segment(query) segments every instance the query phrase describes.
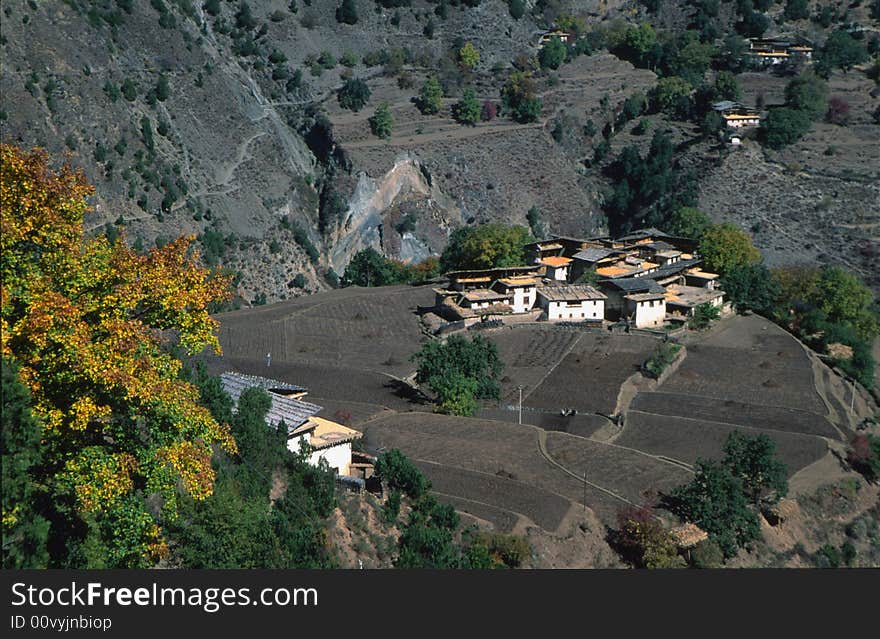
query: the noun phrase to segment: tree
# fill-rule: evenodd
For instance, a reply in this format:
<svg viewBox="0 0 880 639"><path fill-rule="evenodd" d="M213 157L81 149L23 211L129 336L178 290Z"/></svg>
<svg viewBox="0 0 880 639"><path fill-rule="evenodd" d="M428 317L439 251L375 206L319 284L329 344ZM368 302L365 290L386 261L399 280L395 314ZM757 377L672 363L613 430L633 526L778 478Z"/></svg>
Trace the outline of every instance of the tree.
<svg viewBox="0 0 880 639"><path fill-rule="evenodd" d="M434 392L440 394L440 390L450 388L455 391L467 390L472 392L474 399L496 399L500 397L500 387L497 381L504 367L494 343L477 335L472 341L458 335L453 335L444 343L437 341L428 342L410 358L418 364L416 382L428 384ZM460 376L476 382L476 387L466 387L455 376Z"/></svg>
<svg viewBox="0 0 880 639"><path fill-rule="evenodd" d="M765 144L774 149L780 149L796 142L808 131L811 125L810 117L806 112L791 108L782 107L770 109L768 115L761 124L760 135Z"/></svg>
<svg viewBox="0 0 880 639"><path fill-rule="evenodd" d="M523 265L524 258L523 246L530 240L528 230L524 227L499 224L483 224L476 226L456 229L451 235L449 241L440 258L441 266L444 270L479 269Z"/></svg>
<svg viewBox="0 0 880 639"><path fill-rule="evenodd" d="M357 23L359 18L357 11L356 5L354 0L342 0L342 4L336 9L336 18L337 22L352 25Z"/></svg>
<svg viewBox="0 0 880 639"><path fill-rule="evenodd" d="M672 235L685 238L699 240L705 230L711 226L711 218L704 212L694 207L679 207L670 217L665 230Z"/></svg>
<svg viewBox="0 0 880 639"><path fill-rule="evenodd" d="M479 62L480 58L480 53L471 42L466 42L459 50L457 54L457 59L461 68L469 71L474 69Z"/></svg>
<svg viewBox="0 0 880 639"><path fill-rule="evenodd" d="M371 95L371 92L367 84L364 80L357 78L352 78L347 80L338 93L338 101L341 107L356 112L365 106Z"/></svg>
<svg viewBox="0 0 880 639"><path fill-rule="evenodd" d="M880 476L880 437L874 435L860 434L854 437L850 443L850 447L847 454L847 459L854 469L862 474L869 480L877 480Z"/></svg>
<svg viewBox="0 0 880 639"><path fill-rule="evenodd" d="M721 548L725 557L731 557L736 554L737 548L746 545L760 536L760 527L756 513L750 510L741 480L733 475L727 466L717 461L698 459L695 465L695 477L690 483L675 489L672 494L673 510L684 520L693 522L711 535Z"/></svg>
<svg viewBox="0 0 880 639"><path fill-rule="evenodd" d="M430 488L430 483L417 467L398 449L392 449L379 455L375 465L375 472L391 490L399 490L412 499L417 499L426 494Z"/></svg>
<svg viewBox="0 0 880 639"><path fill-rule="evenodd" d="M370 127L373 134L380 138L385 139L390 138L393 130L393 120L388 101L383 101L377 108L373 116L369 120Z"/></svg>
<svg viewBox="0 0 880 639"><path fill-rule="evenodd" d="M753 246L751 238L745 231L729 223L710 226L703 234L699 246L700 253L706 262L709 268L723 274L734 267L757 263L761 257L760 252Z"/></svg>
<svg viewBox="0 0 880 639"><path fill-rule="evenodd" d="M741 99L741 89L735 75L729 71L722 71L717 74L715 82L715 93L719 99L737 101Z"/></svg>
<svg viewBox="0 0 880 639"><path fill-rule="evenodd" d="M480 121L481 115L481 107L472 88L468 88L463 92L461 100L454 106L454 114L455 118L459 123L473 126Z"/></svg>
<svg viewBox="0 0 880 639"><path fill-rule="evenodd" d="M122 95L127 101L131 102L135 100L137 96L137 88L134 82L130 78L126 78L123 82L121 86L121 91Z"/></svg>
<svg viewBox="0 0 880 639"><path fill-rule="evenodd" d="M773 504L788 493L787 468L776 456L776 446L774 441L765 434L750 436L734 430L728 437L724 446L725 457L723 462L734 476L742 482L744 492L757 508L763 501Z"/></svg>
<svg viewBox="0 0 880 639"><path fill-rule="evenodd" d="M780 286L766 267L761 263L736 266L729 269L721 279L721 287L738 312L750 310L771 317L780 294Z"/></svg>
<svg viewBox="0 0 880 639"><path fill-rule="evenodd" d="M809 5L808 0L786 0L786 2L783 14L786 20L801 20L809 18Z"/></svg>
<svg viewBox="0 0 880 639"><path fill-rule="evenodd" d="M637 566L652 569L685 568L685 562L678 554L676 544L669 531L665 529L660 521L653 516L649 507L627 507L618 513L617 543L626 557Z"/></svg>
<svg viewBox="0 0 880 639"><path fill-rule="evenodd" d="M0 415L0 454L2 458L2 508L3 569L16 569L47 568L50 560L47 545L50 522L36 511L35 504L41 491L32 474L39 469L42 461L42 451L40 445L42 425L31 410L32 401L30 391L18 378L19 366L3 357L2 370L2 411Z"/></svg>
<svg viewBox="0 0 880 639"><path fill-rule="evenodd" d="M720 308L709 303L704 303L699 305L694 310L693 318L690 321L690 326L695 329L701 330L707 327L720 316Z"/></svg>
<svg viewBox="0 0 880 639"><path fill-rule="evenodd" d="M155 89L155 93L157 100L163 102L167 100L170 95L170 89L167 76L165 74L161 74L158 80L157 85Z"/></svg>
<svg viewBox="0 0 880 639"><path fill-rule="evenodd" d="M865 285L858 276L840 267L834 266L826 266L821 269L819 280L809 299L817 308L824 312L831 322L847 324L853 327L864 338L872 338L878 334L878 319L873 309L874 303L874 296L870 288Z"/></svg>
<svg viewBox="0 0 880 639"><path fill-rule="evenodd" d="M828 108L828 85L823 79L812 73L805 73L789 81L785 90L786 103L789 107L802 111L812 120L817 120L824 116Z"/></svg>
<svg viewBox="0 0 880 639"><path fill-rule="evenodd" d="M509 12L512 17L516 20L521 19L525 13L526 9L526 4L525 0L508 0Z"/></svg>
<svg viewBox="0 0 880 639"><path fill-rule="evenodd" d="M678 76L662 77L651 92L651 99L655 109L684 120L689 116L693 91L692 85Z"/></svg>
<svg viewBox="0 0 880 639"><path fill-rule="evenodd" d="M828 68L836 67L840 68L846 72L854 66L868 60L869 55L864 41L855 39L846 29L838 29L829 36L819 55L819 64Z"/></svg>
<svg viewBox="0 0 880 639"><path fill-rule="evenodd" d="M514 120L524 123L536 121L539 117L542 107L542 103L536 92L535 85L530 73L520 72L513 72L502 89L502 98L505 110Z"/></svg>
<svg viewBox="0 0 880 639"><path fill-rule="evenodd" d="M68 553L89 543L93 555L112 567L144 567L168 554L162 526L177 517L180 491L202 501L213 491L212 446L234 453L236 446L228 425L219 424L198 402L198 388L178 378L182 364L168 352L167 336L174 335L180 349L193 355L210 346L219 351L215 321L208 313L208 305L227 296L229 280L201 269L190 238L180 238L141 256L119 241L111 246L103 235L84 240L83 215L87 208L85 197L93 192L82 174L67 166L53 173L45 153L1 145L0 186L4 208L0 238L2 278L2 353L20 366L19 378L27 385L33 398L32 413L43 422L39 479L52 497L45 516L52 524L50 546ZM80 566L88 560L55 555L51 561ZM157 513L147 500L163 504Z"/></svg>
<svg viewBox="0 0 880 639"><path fill-rule="evenodd" d="M478 391L478 382L474 379L459 373L453 373L446 376L434 378L430 383L431 389L437 394L437 401L434 412L463 416L472 416L476 411L478 407L475 396Z"/></svg>
<svg viewBox="0 0 880 639"><path fill-rule="evenodd" d="M567 49L565 45L558 36L554 36L540 49L538 56L539 62L542 68L547 69L558 69L561 64L565 61L567 54Z"/></svg>
<svg viewBox="0 0 880 639"><path fill-rule="evenodd" d="M361 286L366 287L387 285L393 282L393 274L387 263L387 259L371 247L354 254L344 272L342 282L342 286Z"/></svg>
<svg viewBox="0 0 880 639"><path fill-rule="evenodd" d="M442 105L443 91L436 77L432 75L426 79L421 89L417 105L422 114L428 115L438 113Z"/></svg>
<svg viewBox="0 0 880 639"><path fill-rule="evenodd" d="M845 126L848 124L850 115L850 105L845 99L835 96L830 99L828 110L826 114L826 119L832 123L841 126Z"/></svg>

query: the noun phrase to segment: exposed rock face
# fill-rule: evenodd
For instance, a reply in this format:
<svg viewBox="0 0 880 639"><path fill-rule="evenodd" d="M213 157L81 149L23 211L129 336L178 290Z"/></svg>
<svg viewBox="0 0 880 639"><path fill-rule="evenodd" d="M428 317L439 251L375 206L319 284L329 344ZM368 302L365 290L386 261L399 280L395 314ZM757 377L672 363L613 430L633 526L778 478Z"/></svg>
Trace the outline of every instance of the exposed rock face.
<svg viewBox="0 0 880 639"><path fill-rule="evenodd" d="M462 224L461 211L452 200L429 183L427 173L414 155L404 153L397 157L391 169L380 178L372 178L364 173L359 173L357 185L349 201L349 207L340 230L336 232L329 255L329 264L337 273L342 273L350 258L359 251L369 247L408 263L418 262L438 252L443 245L430 239L441 235L445 241L446 229ZM394 227L403 210L414 216L417 232L407 231L399 233Z"/></svg>

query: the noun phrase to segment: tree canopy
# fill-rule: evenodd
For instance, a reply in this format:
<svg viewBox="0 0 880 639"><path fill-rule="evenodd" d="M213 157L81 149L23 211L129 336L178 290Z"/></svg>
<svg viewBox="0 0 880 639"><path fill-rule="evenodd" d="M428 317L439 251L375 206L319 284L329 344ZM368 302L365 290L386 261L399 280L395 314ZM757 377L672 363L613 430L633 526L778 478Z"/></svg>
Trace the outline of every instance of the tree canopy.
<svg viewBox="0 0 880 639"><path fill-rule="evenodd" d="M48 495L51 544L68 548L88 540L110 566L147 566L168 554L162 525L177 518L179 487L198 501L212 494L215 475L210 463L213 445L232 453L237 449L228 425L219 423L199 403L198 388L178 378L182 363L171 355L161 335L176 334L179 346L191 354L209 346L219 351L215 321L208 314L208 305L227 296L228 279L212 275L199 266L189 238L182 238L142 255L128 248L121 237L112 246L103 234L93 239L84 239L83 218L91 188L81 173L66 166L56 172L49 168L47 155L39 150L25 152L11 145L1 146L0 187L3 204L0 265L4 284L2 298L2 355L19 366L18 377L32 396L32 413L42 424L40 465L31 471ZM158 510L148 506L148 498L162 505Z"/></svg>
<svg viewBox="0 0 880 639"><path fill-rule="evenodd" d="M754 246L748 233L732 224L725 223L712 226L705 230L700 240L699 251L709 268L723 274L735 267L757 263L761 258L760 252Z"/></svg>
<svg viewBox="0 0 880 639"><path fill-rule="evenodd" d="M525 258L523 246L530 240L529 230L522 226L491 223L456 229L451 235L449 241L440 258L441 269L447 270L479 269L523 265Z"/></svg>
<svg viewBox="0 0 880 639"><path fill-rule="evenodd" d="M356 112L361 110L365 106L371 95L371 91L365 81L359 78L349 78L338 92L337 97L339 104L342 108L348 109Z"/></svg>

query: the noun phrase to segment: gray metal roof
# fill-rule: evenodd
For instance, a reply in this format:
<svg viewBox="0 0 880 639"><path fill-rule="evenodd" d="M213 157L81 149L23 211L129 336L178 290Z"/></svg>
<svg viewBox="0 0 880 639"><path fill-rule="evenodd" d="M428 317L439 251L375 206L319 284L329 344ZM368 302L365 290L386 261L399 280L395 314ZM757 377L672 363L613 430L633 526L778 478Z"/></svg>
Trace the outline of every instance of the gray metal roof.
<svg viewBox="0 0 880 639"><path fill-rule="evenodd" d="M699 258L692 258L694 259L683 260L662 266L659 267L649 275L651 279L661 279L681 272L689 268L696 266L703 261Z"/></svg>
<svg viewBox="0 0 880 639"><path fill-rule="evenodd" d="M552 301L574 301L604 299L608 297L591 286L573 284L575 285L560 285L543 287L538 289L538 295Z"/></svg>
<svg viewBox="0 0 880 639"><path fill-rule="evenodd" d="M620 253L619 249L603 248L587 248L575 253L571 258L593 263L606 258L612 255Z"/></svg>
<svg viewBox="0 0 880 639"><path fill-rule="evenodd" d="M616 239L618 241L638 240L648 237L672 237L668 234L663 232L658 229L651 227L652 228L641 229L634 231L627 235Z"/></svg>
<svg viewBox="0 0 880 639"><path fill-rule="evenodd" d="M269 426L276 426L283 420L290 431L302 425L312 416L321 411L323 407L307 402L279 395L273 392L268 392L272 402L265 419ZM265 378L231 372L221 374L221 383L225 391L229 394L236 406L242 393L249 388L260 388L264 390L305 390L300 387Z"/></svg>
<svg viewBox="0 0 880 639"><path fill-rule="evenodd" d="M662 293L666 290L653 279L654 275L652 272L651 277L636 277L613 279L602 280L599 285L615 288L628 294L641 293Z"/></svg>

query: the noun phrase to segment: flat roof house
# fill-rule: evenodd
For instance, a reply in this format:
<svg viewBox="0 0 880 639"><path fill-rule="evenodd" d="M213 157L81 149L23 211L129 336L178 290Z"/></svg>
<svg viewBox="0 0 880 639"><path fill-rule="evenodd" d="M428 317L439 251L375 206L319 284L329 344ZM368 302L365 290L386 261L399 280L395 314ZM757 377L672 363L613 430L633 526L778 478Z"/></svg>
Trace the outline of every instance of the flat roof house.
<svg viewBox="0 0 880 639"><path fill-rule="evenodd" d="M540 259L539 264L545 268L545 277L555 281L567 281L570 267L573 258L555 256L551 256Z"/></svg>
<svg viewBox="0 0 880 639"><path fill-rule="evenodd" d="M514 313L525 313L532 309L535 305L537 301L536 290L540 282L540 278L533 276L514 276L497 279L492 285L492 289L497 292L512 297L512 302L511 307Z"/></svg>

